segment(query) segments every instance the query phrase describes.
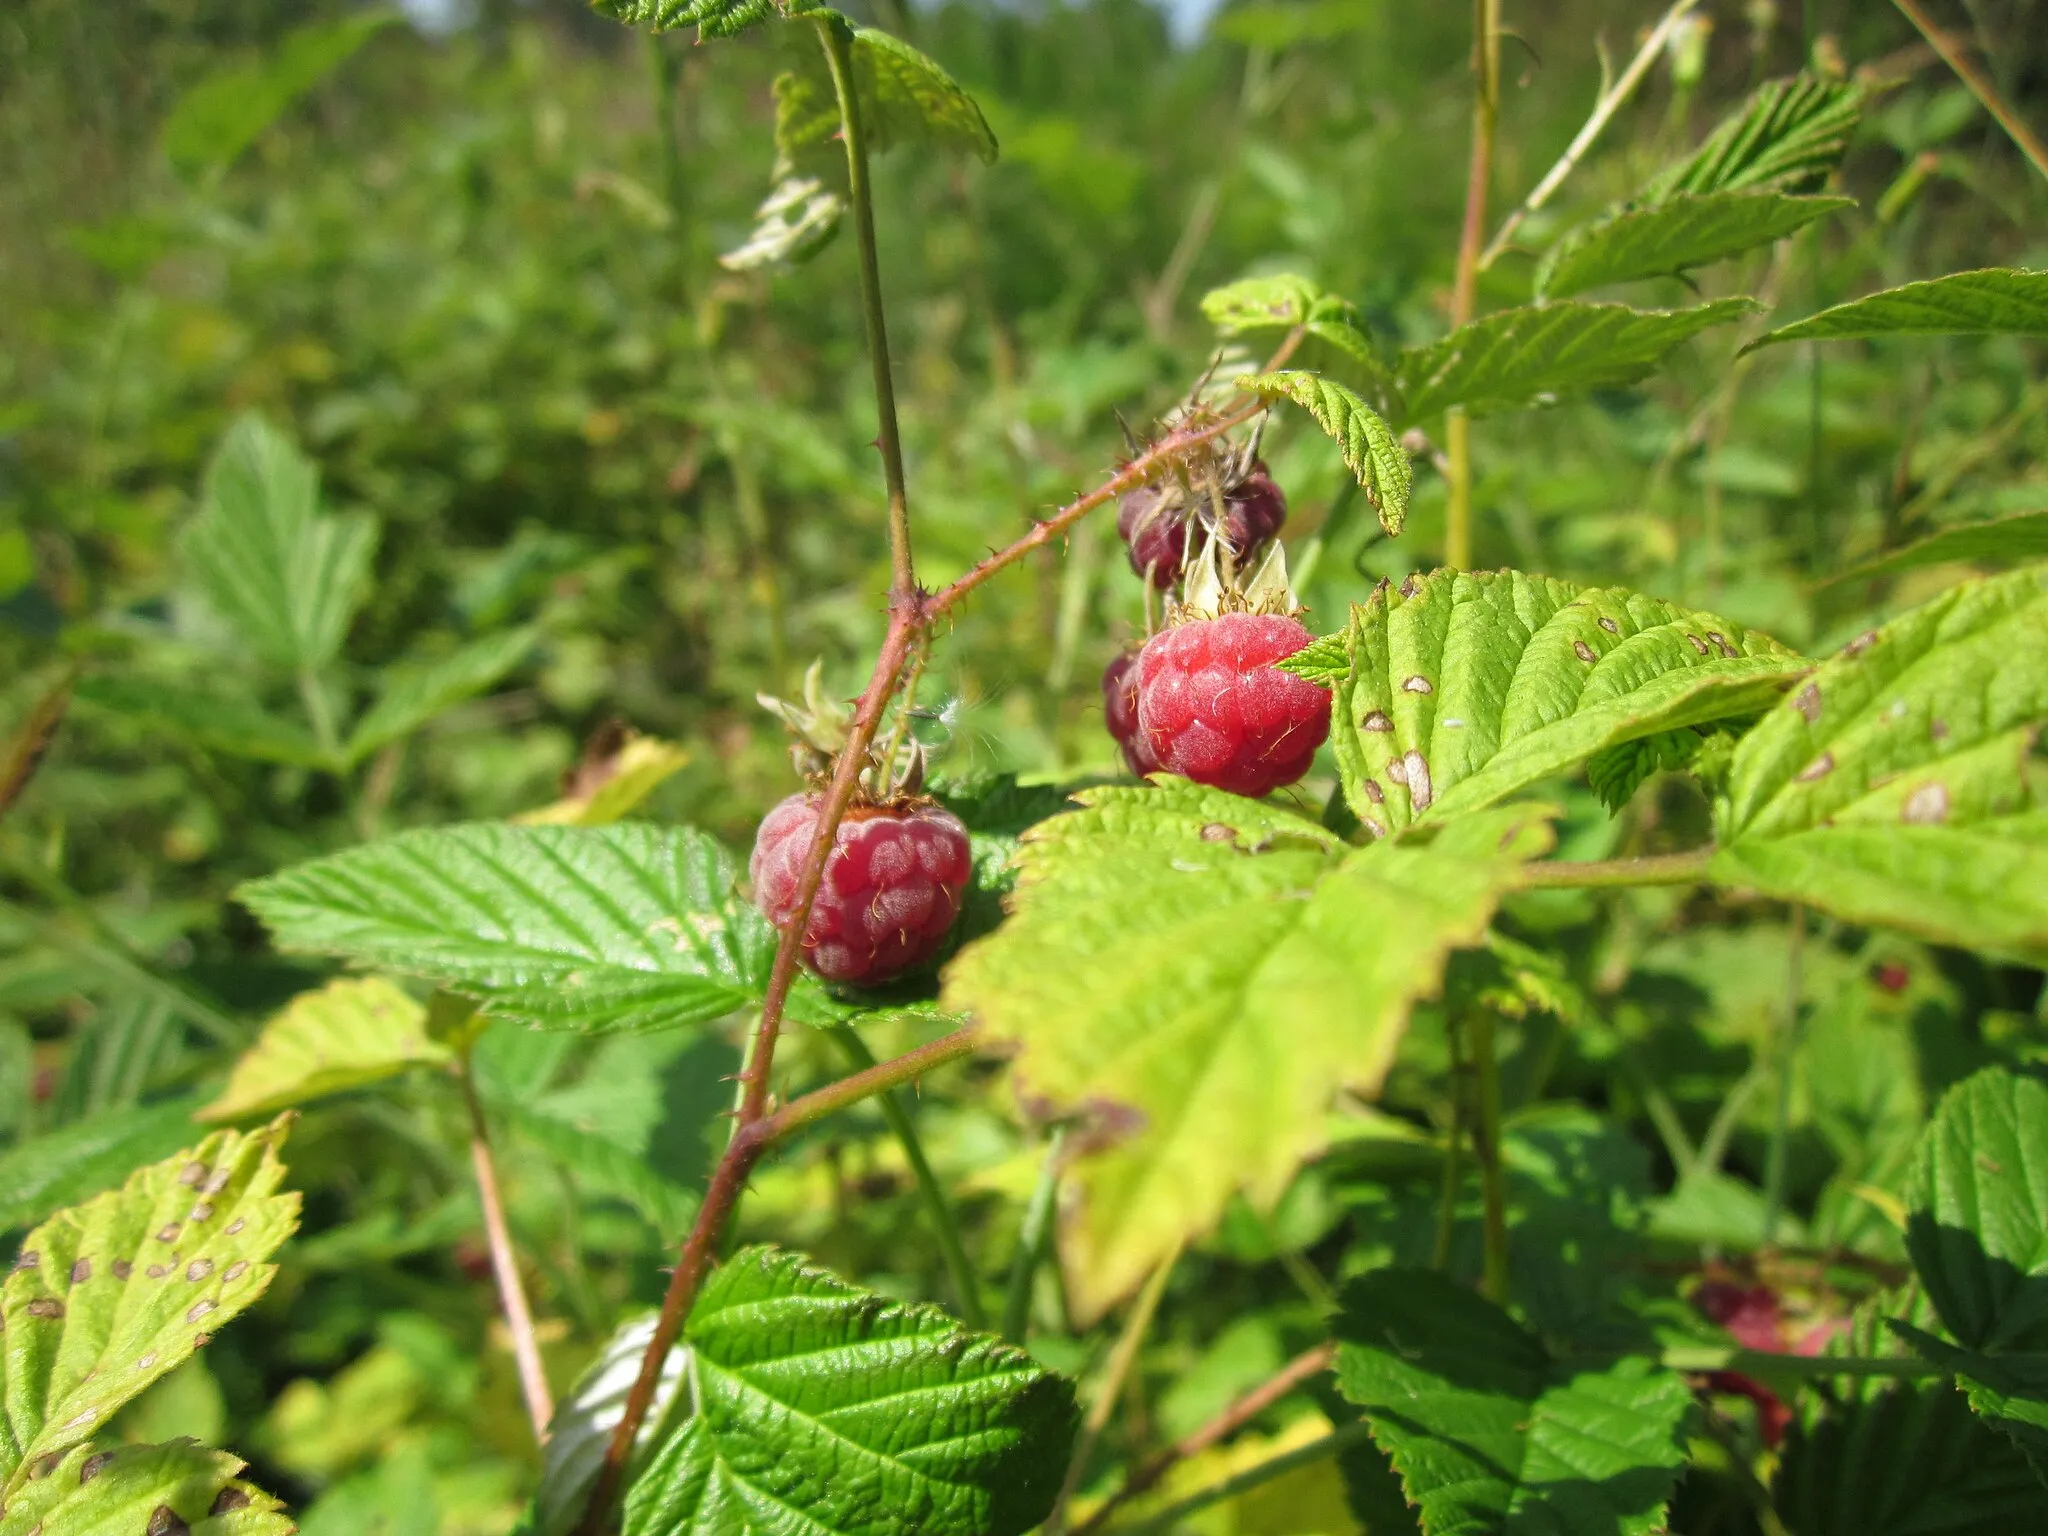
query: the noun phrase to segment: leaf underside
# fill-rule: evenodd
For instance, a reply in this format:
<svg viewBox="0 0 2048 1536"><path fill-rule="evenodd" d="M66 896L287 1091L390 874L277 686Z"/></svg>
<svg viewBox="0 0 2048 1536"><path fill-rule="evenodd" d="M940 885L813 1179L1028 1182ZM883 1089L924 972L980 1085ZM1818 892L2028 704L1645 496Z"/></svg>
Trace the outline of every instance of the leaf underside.
<svg viewBox="0 0 2048 1536"><path fill-rule="evenodd" d="M1791 341L1866 338L1894 335L1966 335L1971 334L2048 335L2048 272L2007 269L1984 269L1911 283L1826 309L1804 320L1772 330L1748 345L1744 351Z"/></svg>
<svg viewBox="0 0 2048 1536"><path fill-rule="evenodd" d="M1360 397L1342 384L1307 371L1287 371L1239 378L1238 387L1269 398L1284 397L1303 407L1338 445L1344 460L1378 513L1383 527L1390 536L1399 534L1405 524L1413 477L1410 459L1387 422Z"/></svg>
<svg viewBox="0 0 2048 1536"><path fill-rule="evenodd" d="M1950 527L1826 579L1823 585L1831 586L1930 565L1954 562L2006 564L2048 557L2048 511L2036 511L1985 522Z"/></svg>
<svg viewBox="0 0 2048 1536"><path fill-rule="evenodd" d="M947 974L946 1006L975 1012L993 1040L1015 1042L1018 1090L1028 1111L1082 1116L1060 1241L1075 1314L1092 1319L1137 1285L1181 1241L1212 1228L1237 1190L1268 1206L1323 1141L1324 1110L1340 1085L1371 1095L1387 1070L1413 1002L1435 993L1450 949L1479 943L1498 896L1524 861L1549 847L1548 808L1519 805L1450 823L1428 847L1386 843L1350 850L1319 826L1284 810L1161 776L1154 787L1109 787L1083 793L1083 809L1048 820L1025 837L1012 918L998 931L964 950Z"/></svg>
<svg viewBox="0 0 2048 1536"><path fill-rule="evenodd" d="M1765 83L1721 123L1692 155L1664 170L1645 187L1644 201L1661 201L1678 195L1750 190L1798 191L1822 182L1839 163L1860 120L1868 92L1860 84L1806 73Z"/></svg>
<svg viewBox="0 0 2048 1536"><path fill-rule="evenodd" d="M1674 275L1775 241L1832 212L1854 205L1852 198L1796 197L1768 191L1726 191L1702 195L1685 193L1645 207L1624 208L1574 230L1549 250L1536 270L1535 289L1543 298L1556 299L1597 287L1649 278Z"/></svg>

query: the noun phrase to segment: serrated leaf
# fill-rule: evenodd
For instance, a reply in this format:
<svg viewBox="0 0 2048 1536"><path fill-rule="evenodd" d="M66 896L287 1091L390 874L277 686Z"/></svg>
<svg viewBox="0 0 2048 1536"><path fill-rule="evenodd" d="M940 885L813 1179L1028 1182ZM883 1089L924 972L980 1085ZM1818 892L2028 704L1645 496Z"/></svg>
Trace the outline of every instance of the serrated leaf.
<svg viewBox="0 0 2048 1536"><path fill-rule="evenodd" d="M1709 327L1731 322L1762 308L1753 300L1737 296L1675 311L1637 310L1624 305L1570 301L1505 310L1476 320L1430 346L1408 350L1401 357L1399 380L1409 420L1423 420L1457 404L1476 416L1553 402L1568 395L1630 384L1648 375L1671 350Z"/></svg>
<svg viewBox="0 0 2048 1536"><path fill-rule="evenodd" d="M588 758L576 771L564 798L515 817L515 822L525 825L603 826L620 821L637 809L654 791L691 761L688 749L658 738L630 732L619 746L594 761Z"/></svg>
<svg viewBox="0 0 2048 1536"><path fill-rule="evenodd" d="M736 869L718 842L697 830L624 823L595 828L473 824L411 832L305 864L241 887L238 895L272 930L279 945L429 978L479 1002L500 1019L589 1032L667 1028L713 1021L759 998L774 945L773 930L734 890Z"/></svg>
<svg viewBox="0 0 2048 1536"><path fill-rule="evenodd" d="M1684 1376L1642 1356L1579 1364L1551 1357L1541 1340L1492 1303L1435 1271L1389 1269L1371 1272L1347 1287L1334 1331L1340 1342L1336 1367L1339 1389L1364 1412L1376 1444L1389 1455L1410 1503L1419 1506L1425 1536L1645 1536L1663 1529L1664 1511L1684 1461L1693 1394Z"/></svg>
<svg viewBox="0 0 2048 1536"><path fill-rule="evenodd" d="M843 197L816 176L786 176L777 180L756 212L754 225L743 244L719 256L720 264L731 271L749 271L768 267L800 265L822 251L837 233L846 208Z"/></svg>
<svg viewBox="0 0 2048 1536"><path fill-rule="evenodd" d="M997 142L977 104L938 63L900 38L876 28L858 27L854 31L854 57L863 123L874 137L873 147L879 151L900 143L925 141L993 164L998 154Z"/></svg>
<svg viewBox="0 0 2048 1536"><path fill-rule="evenodd" d="M1967 1348L1982 1351L2048 1346L2048 1085L1992 1067L1948 1090L1921 1139L1908 1192L1907 1250L1943 1325Z"/></svg>
<svg viewBox="0 0 2048 1536"><path fill-rule="evenodd" d="M581 1514L613 1431L617 1427L656 1325L653 1313L623 1323L555 1409L542 1450L542 1475L523 1532L533 1536L569 1536ZM652 1406L635 1442L636 1465L643 1459L686 1368L687 1350L673 1347L664 1361Z"/></svg>
<svg viewBox="0 0 2048 1536"><path fill-rule="evenodd" d="M1325 433L1339 445L1342 456L1379 515L1383 527L1389 535L1399 535L1404 525L1414 475L1407 454L1388 423L1354 392L1330 379L1304 371L1286 371L1238 378L1238 387L1268 398L1284 397L1306 409Z"/></svg>
<svg viewBox="0 0 2048 1536"><path fill-rule="evenodd" d="M2048 272L2013 269L1982 269L1903 285L1820 311L1806 319L1772 330L1748 344L1743 351L1799 340L1829 340L1904 335L2048 335Z"/></svg>
<svg viewBox="0 0 2048 1536"><path fill-rule="evenodd" d="M593 8L626 24L644 26L657 33L691 25L697 26L704 38L728 38L760 23L786 13L774 0L592 0ZM790 6L791 13L803 7Z"/></svg>
<svg viewBox="0 0 2048 1536"><path fill-rule="evenodd" d="M1798 190L1824 180L1840 160L1859 121L1868 94L1861 85L1805 74L1765 83L1720 124L1696 152L1657 175L1644 190L1643 201L1656 201L1687 193L1698 194L1745 190Z"/></svg>
<svg viewBox="0 0 2048 1536"><path fill-rule="evenodd" d="M700 1204L699 1196L656 1171L640 1154L614 1140L531 1107L500 1100L493 1102L493 1112L562 1166L589 1191L623 1200L641 1213L665 1241L674 1241L687 1232Z"/></svg>
<svg viewBox="0 0 2048 1536"><path fill-rule="evenodd" d="M237 1476L245 1465L235 1456L184 1439L161 1444L99 1448L82 1444L63 1456L46 1473L10 1492L0 1520L0 1536L169 1536L288 1536L296 1528L277 1499Z"/></svg>
<svg viewBox="0 0 2048 1536"><path fill-rule="evenodd" d="M2002 1435L2024 1456L2041 1482L2048 1483L2048 1354L2037 1351L2019 1355L1991 1354L1961 1348L1898 1319L1889 1320L1892 1331L1923 1359L1951 1373L1975 1416Z"/></svg>
<svg viewBox="0 0 2048 1536"><path fill-rule="evenodd" d="M319 668L337 655L350 622L367 593L378 526L369 516L331 516L317 512L318 472L293 442L260 416L243 415L230 430L207 470L200 513L183 529L179 543L187 568L211 607L262 660L289 669Z"/></svg>
<svg viewBox="0 0 2048 1536"><path fill-rule="evenodd" d="M1101 787L1078 796L1084 808L1041 824L1024 837L1012 916L999 930L965 949L947 973L944 1004L978 1016L992 1041L1014 1042L1020 1095L1034 1113L1081 1113L1090 1126L1075 1142L1086 1151L1071 1166L1061 1245L1075 1314L1091 1320L1136 1286L1180 1241L1213 1228L1235 1192L1270 1208L1302 1162L1322 1148L1330 1095L1346 1084L1370 1097L1388 1068L1413 1002L1435 993L1450 949L1479 943L1498 896L1524 862L1549 847L1548 808L1521 806L1450 823L1430 846L1385 843L1350 850L1325 829L1286 810L1165 778L1155 787Z"/></svg>
<svg viewBox="0 0 2048 1536"><path fill-rule="evenodd" d="M265 1116L318 1098L375 1084L416 1066L447 1064L452 1053L427 1034L427 1009L385 979L340 979L295 998L266 1024L256 1043L239 1058L220 1097L201 1111L198 1118L216 1122Z"/></svg>
<svg viewBox="0 0 2048 1536"><path fill-rule="evenodd" d="M166 1156L190 1142L199 1096L191 1095L144 1107L124 1105L64 1126L13 1146L0 1159L0 1231L17 1230L122 1182L137 1168Z"/></svg>
<svg viewBox="0 0 2048 1536"><path fill-rule="evenodd" d="M349 761L356 762L390 742L408 735L449 708L488 690L519 664L531 649L538 633L529 626L497 633L472 642L433 662L392 668L385 676L379 697L356 723L345 750Z"/></svg>
<svg viewBox="0 0 2048 1536"><path fill-rule="evenodd" d="M116 1410L189 1357L198 1344L256 1300L276 1270L266 1261L297 1225L298 1195L275 1193L284 1172L275 1152L287 1129L283 1120L254 1133L218 1132L188 1151L135 1173L122 1187L57 1215L30 1233L0 1291L0 1344L6 1355L4 1419L0 1419L0 1457L8 1500L49 1456L64 1454L104 1428Z"/></svg>
<svg viewBox="0 0 2048 1536"><path fill-rule="evenodd" d="M1633 797L1641 785L1656 774L1684 769L1697 755L1704 739L1697 730L1689 728L1661 731L1599 750L1586 761L1587 782L1611 815L1618 814Z"/></svg>
<svg viewBox="0 0 2048 1536"><path fill-rule="evenodd" d="M1820 908L1851 921L1899 926L1940 942L2020 955L2048 951L2048 816L2030 809L2026 760L2048 711L2048 566L1961 584L1846 646L1739 742L1716 818L1720 848L1709 871L1714 880Z"/></svg>
<svg viewBox="0 0 2048 1536"><path fill-rule="evenodd" d="M1468 573L1440 570L1378 591L1355 608L1344 640L1351 665L1334 686L1331 739L1348 804L1376 835L1477 810L1578 765L1599 750L1664 731L1758 712L1810 665L1769 638L1723 620L1618 588L1590 588L1513 571Z"/></svg>
<svg viewBox="0 0 2048 1536"><path fill-rule="evenodd" d="M104 675L86 677L77 684L77 701L85 706L166 730L204 749L246 759L289 766L331 769L337 765L314 737L296 721L268 713L260 705L225 688L202 691L156 679Z"/></svg>
<svg viewBox="0 0 2048 1536"><path fill-rule="evenodd" d="M1767 191L1726 191L1701 195L1682 193L1650 205L1622 209L1573 230L1549 249L1536 271L1533 287L1540 297L1555 299L1598 287L1647 278L1674 275L1783 238L1824 215L1855 204L1853 199L1838 197L1795 197Z"/></svg>
<svg viewBox="0 0 2048 1536"><path fill-rule="evenodd" d="M1822 585L1832 586L1931 565L1953 562L2008 563L2048 556L2048 511L2037 511L1986 522L1946 528L1923 539L1865 563L1826 578Z"/></svg>
<svg viewBox="0 0 2048 1536"><path fill-rule="evenodd" d="M273 58L217 70L186 91L164 122L159 145L174 169L186 176L226 168L295 102L353 56L374 34L402 18L398 9L377 6L330 19L306 23L286 35Z"/></svg>
<svg viewBox="0 0 2048 1536"><path fill-rule="evenodd" d="M1269 329L1287 329L1306 324L1317 303L1329 297L1319 285L1294 273L1246 278L1209 291L1201 299L1202 314L1216 328L1228 336Z"/></svg>
<svg viewBox="0 0 2048 1536"><path fill-rule="evenodd" d="M1070 1387L1015 1347L963 1329L938 1309L885 1300L777 1249L756 1247L737 1256L707 1280L684 1329L694 1413L628 1490L626 1536L719 1536L738 1531L777 1536L859 1533L863 1536L1021 1536L1049 1513L1067 1458L1076 1417Z"/></svg>

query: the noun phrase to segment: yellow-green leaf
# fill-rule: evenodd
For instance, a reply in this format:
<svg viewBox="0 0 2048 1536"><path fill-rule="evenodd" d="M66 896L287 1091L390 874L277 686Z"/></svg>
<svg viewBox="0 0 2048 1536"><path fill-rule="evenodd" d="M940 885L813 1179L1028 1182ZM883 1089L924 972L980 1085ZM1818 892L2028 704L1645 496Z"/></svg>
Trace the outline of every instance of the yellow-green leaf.
<svg viewBox="0 0 2048 1536"><path fill-rule="evenodd" d="M373 977L337 980L296 998L266 1024L256 1043L237 1061L222 1096L199 1113L202 1120L225 1121L268 1115L311 1100L377 1083L417 1065L440 1065L450 1060L450 1052L428 1034L426 1008L386 979Z"/></svg>

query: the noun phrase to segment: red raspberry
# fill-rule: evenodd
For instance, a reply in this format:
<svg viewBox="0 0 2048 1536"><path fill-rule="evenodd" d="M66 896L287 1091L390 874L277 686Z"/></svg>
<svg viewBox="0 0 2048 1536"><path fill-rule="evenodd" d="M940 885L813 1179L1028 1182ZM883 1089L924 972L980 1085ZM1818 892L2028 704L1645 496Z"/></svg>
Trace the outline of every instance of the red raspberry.
<svg viewBox="0 0 2048 1536"><path fill-rule="evenodd" d="M929 802L909 809L855 805L839 826L803 940L803 962L817 975L831 981L868 985L883 983L925 963L938 951L959 910L972 869L968 832L957 816ZM779 929L794 916L802 868L810 848L823 801L822 793L794 793L772 809L760 825L750 867L757 906Z"/></svg>
<svg viewBox="0 0 2048 1536"><path fill-rule="evenodd" d="M1119 504L1118 532L1128 545L1131 568L1161 590L1170 590L1180 579L1191 550L1191 527L1197 541L1216 520L1206 496L1171 483L1141 487L1124 495ZM1286 499L1261 462L1255 460L1244 479L1225 490L1221 540L1236 561L1241 561L1278 533L1286 520Z"/></svg>
<svg viewBox="0 0 2048 1536"><path fill-rule="evenodd" d="M1132 773L1140 778L1159 769L1159 765L1139 724L1137 652L1125 652L1112 660L1101 679L1106 723Z"/></svg>
<svg viewBox="0 0 2048 1536"><path fill-rule="evenodd" d="M1314 684L1271 666L1307 646L1313 637L1299 621L1282 615L1227 614L1219 618L1185 623L1155 635L1138 655L1140 722L1160 767L1200 783L1255 797L1300 779L1329 730L1330 694Z"/></svg>

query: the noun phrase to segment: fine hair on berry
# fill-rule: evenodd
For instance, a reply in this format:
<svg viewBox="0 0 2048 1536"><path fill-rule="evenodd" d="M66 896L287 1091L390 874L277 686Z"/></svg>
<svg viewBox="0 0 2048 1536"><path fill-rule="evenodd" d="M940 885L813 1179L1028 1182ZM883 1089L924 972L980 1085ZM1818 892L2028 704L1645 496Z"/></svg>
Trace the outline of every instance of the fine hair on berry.
<svg viewBox="0 0 2048 1536"><path fill-rule="evenodd" d="M1330 693L1271 665L1303 649L1314 637L1297 619L1279 614L1232 613L1178 624L1151 637L1138 660L1139 721L1160 768L1206 785L1247 796L1258 796L1301 779L1330 728Z"/></svg>
<svg viewBox="0 0 2048 1536"><path fill-rule="evenodd" d="M1112 660L1103 674L1102 687L1106 725L1131 772L1141 778L1157 770L1159 765L1139 722L1137 652L1125 651Z"/></svg>
<svg viewBox="0 0 2048 1536"><path fill-rule="evenodd" d="M838 827L801 945L805 966L825 980L856 985L879 985L926 964L938 953L958 914L973 864L965 824L939 805L927 801L896 805L854 805ZM802 871L812 843L825 797L812 790L791 795L773 808L761 823L750 863L756 906L780 929L795 917Z"/></svg>

